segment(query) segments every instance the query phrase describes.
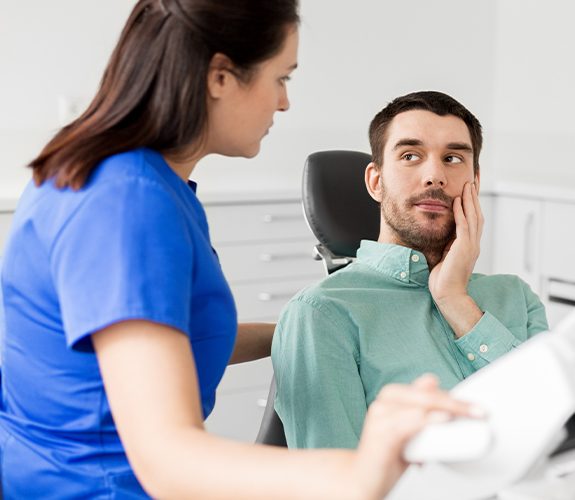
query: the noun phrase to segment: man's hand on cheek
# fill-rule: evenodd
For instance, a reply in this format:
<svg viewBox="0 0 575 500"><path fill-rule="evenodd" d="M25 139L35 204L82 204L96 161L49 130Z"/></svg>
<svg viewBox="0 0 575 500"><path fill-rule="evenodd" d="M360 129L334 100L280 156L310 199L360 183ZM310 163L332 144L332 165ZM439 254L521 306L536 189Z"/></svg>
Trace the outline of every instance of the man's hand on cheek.
<svg viewBox="0 0 575 500"><path fill-rule="evenodd" d="M459 338L469 332L481 317L482 313L473 300L467 293L468 282L480 252L480 242L483 225L483 217L480 206L477 189L474 183L466 183L461 197L454 198L453 209L456 228L456 237L446 248L442 259L431 271L429 282L430 291L439 309Z"/></svg>

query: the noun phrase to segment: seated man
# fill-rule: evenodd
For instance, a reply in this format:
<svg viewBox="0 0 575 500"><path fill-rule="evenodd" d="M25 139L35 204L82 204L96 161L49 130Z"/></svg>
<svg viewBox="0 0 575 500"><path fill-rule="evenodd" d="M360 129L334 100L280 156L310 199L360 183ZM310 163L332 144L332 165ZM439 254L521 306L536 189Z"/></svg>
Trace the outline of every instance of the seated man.
<svg viewBox="0 0 575 500"><path fill-rule="evenodd" d="M443 388L448 389L532 336L548 328L544 307L526 283L516 276L471 274L479 254L483 218L478 197L479 181L479 156L482 144L481 124L466 108L449 96L438 92L417 92L396 99L374 117L369 130L373 161L366 168L365 179L368 192L381 205L381 223L378 241L362 241L355 262L296 295L283 311L275 332L272 355L277 385L276 410L284 424L288 445L292 447L356 447L367 408L383 385L390 383L408 383L427 371L436 374Z"/></svg>

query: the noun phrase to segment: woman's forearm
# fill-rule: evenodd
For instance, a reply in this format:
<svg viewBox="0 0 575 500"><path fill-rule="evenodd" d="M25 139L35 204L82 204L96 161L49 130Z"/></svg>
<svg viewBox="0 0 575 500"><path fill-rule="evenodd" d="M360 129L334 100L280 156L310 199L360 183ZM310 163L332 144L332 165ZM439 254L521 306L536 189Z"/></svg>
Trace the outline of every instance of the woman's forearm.
<svg viewBox="0 0 575 500"><path fill-rule="evenodd" d="M468 405L454 401L438 389L436 380L421 380L408 387L388 384L369 407L358 450L292 450L233 442L209 434L204 430L200 392L195 363L188 336L182 332L169 326L142 320L126 320L109 326L93 334L92 338L110 407L130 464L143 487L151 496L160 498L253 499L309 498L314 499L380 499L393 485L406 467L400 453L407 440L423 427L429 418L438 412L454 415L469 415ZM266 328L256 328L254 333L271 333L271 324Z"/></svg>
<svg viewBox="0 0 575 500"><path fill-rule="evenodd" d="M285 448L266 446L257 446L229 441L212 435L200 429L181 429L177 436L159 436L152 445L154 452L149 455L155 458L146 469L139 468L144 485L154 498L182 498L268 500L295 499L344 499L348 500L372 498L355 472L354 453L348 450L292 450L288 452Z"/></svg>

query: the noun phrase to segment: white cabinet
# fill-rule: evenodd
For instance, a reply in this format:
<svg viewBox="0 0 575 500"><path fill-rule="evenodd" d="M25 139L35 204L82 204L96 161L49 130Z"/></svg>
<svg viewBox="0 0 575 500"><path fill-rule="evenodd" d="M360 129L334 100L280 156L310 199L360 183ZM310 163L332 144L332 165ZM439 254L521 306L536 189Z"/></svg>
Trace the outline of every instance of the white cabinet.
<svg viewBox="0 0 575 500"><path fill-rule="evenodd" d="M477 273L489 274L492 272L493 264L493 235L494 213L494 196L489 193L485 194L480 194L480 199L481 207L484 218L484 226L481 241L480 254L473 271Z"/></svg>
<svg viewBox="0 0 575 500"><path fill-rule="evenodd" d="M575 222L575 199L573 203L555 202L546 202L543 214L543 226L545 229L543 241L543 253L545 256L542 266L542 273L546 278L575 283L575 232L573 229Z"/></svg>
<svg viewBox="0 0 575 500"><path fill-rule="evenodd" d="M316 241L306 224L299 197L294 196L271 202L205 202L212 242L219 256L222 267L234 294L240 322L275 322L285 303L299 290L324 276L323 265L313 259L313 249ZM262 418L272 373L271 360L267 359L228 367L217 392L216 407L206 422L207 429L219 435L245 441L254 441Z"/></svg>
<svg viewBox="0 0 575 500"><path fill-rule="evenodd" d="M575 307L575 260L572 255L575 244L575 233L571 230L572 222L575 218L575 192L567 196L562 191L560 199L552 193L538 194L531 191L526 196L514 195L497 195L495 199L494 252L493 273L517 274L526 281L539 296L545 305L549 324L552 328Z"/></svg>
<svg viewBox="0 0 575 500"><path fill-rule="evenodd" d="M542 201L536 199L496 196L494 202L494 230L493 234L494 248L493 273L500 274L516 274L529 284L536 293L541 292L541 257L542 235Z"/></svg>
<svg viewBox="0 0 575 500"><path fill-rule="evenodd" d="M2 256L4 251L4 247L6 243L8 236L10 228L12 217L12 212L5 211L7 212L0 212L0 259Z"/></svg>
<svg viewBox="0 0 575 500"><path fill-rule="evenodd" d="M575 198L572 203L564 202L546 202L544 206L542 224L544 229L542 254L543 256L541 269L542 277L542 294L545 301L549 323L553 327L575 307L575 261L573 254L575 247L575 233L571 229L575 220Z"/></svg>

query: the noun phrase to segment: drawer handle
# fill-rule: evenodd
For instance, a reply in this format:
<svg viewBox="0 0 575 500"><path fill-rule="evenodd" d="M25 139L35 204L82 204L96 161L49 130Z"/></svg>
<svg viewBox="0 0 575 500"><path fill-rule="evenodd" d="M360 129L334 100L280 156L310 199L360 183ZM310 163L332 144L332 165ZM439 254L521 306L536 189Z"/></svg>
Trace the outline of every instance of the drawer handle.
<svg viewBox="0 0 575 500"><path fill-rule="evenodd" d="M262 262L269 262L283 260L301 260L299 259L313 260L313 255L306 253L279 254L263 253L259 255L259 260Z"/></svg>
<svg viewBox="0 0 575 500"><path fill-rule="evenodd" d="M533 236L534 236L533 232L535 219L535 214L532 212L530 212L527 217L525 222L524 233L524 268L527 273L531 273L533 271L532 258L533 250L533 246L535 243Z"/></svg>
<svg viewBox="0 0 575 500"><path fill-rule="evenodd" d="M257 297L259 301L264 302L270 302L274 300L285 300L289 299L295 295L298 291L292 291L294 292L274 293L266 292L262 292L258 293Z"/></svg>
<svg viewBox="0 0 575 500"><path fill-rule="evenodd" d="M258 300L262 302L268 302L272 300L273 299L273 295L270 293L266 292L262 292L258 294Z"/></svg>
<svg viewBox="0 0 575 500"><path fill-rule="evenodd" d="M262 221L265 223L271 223L285 221L293 221L298 220L296 221L301 221L302 219L301 215L280 215L266 214L262 216Z"/></svg>

